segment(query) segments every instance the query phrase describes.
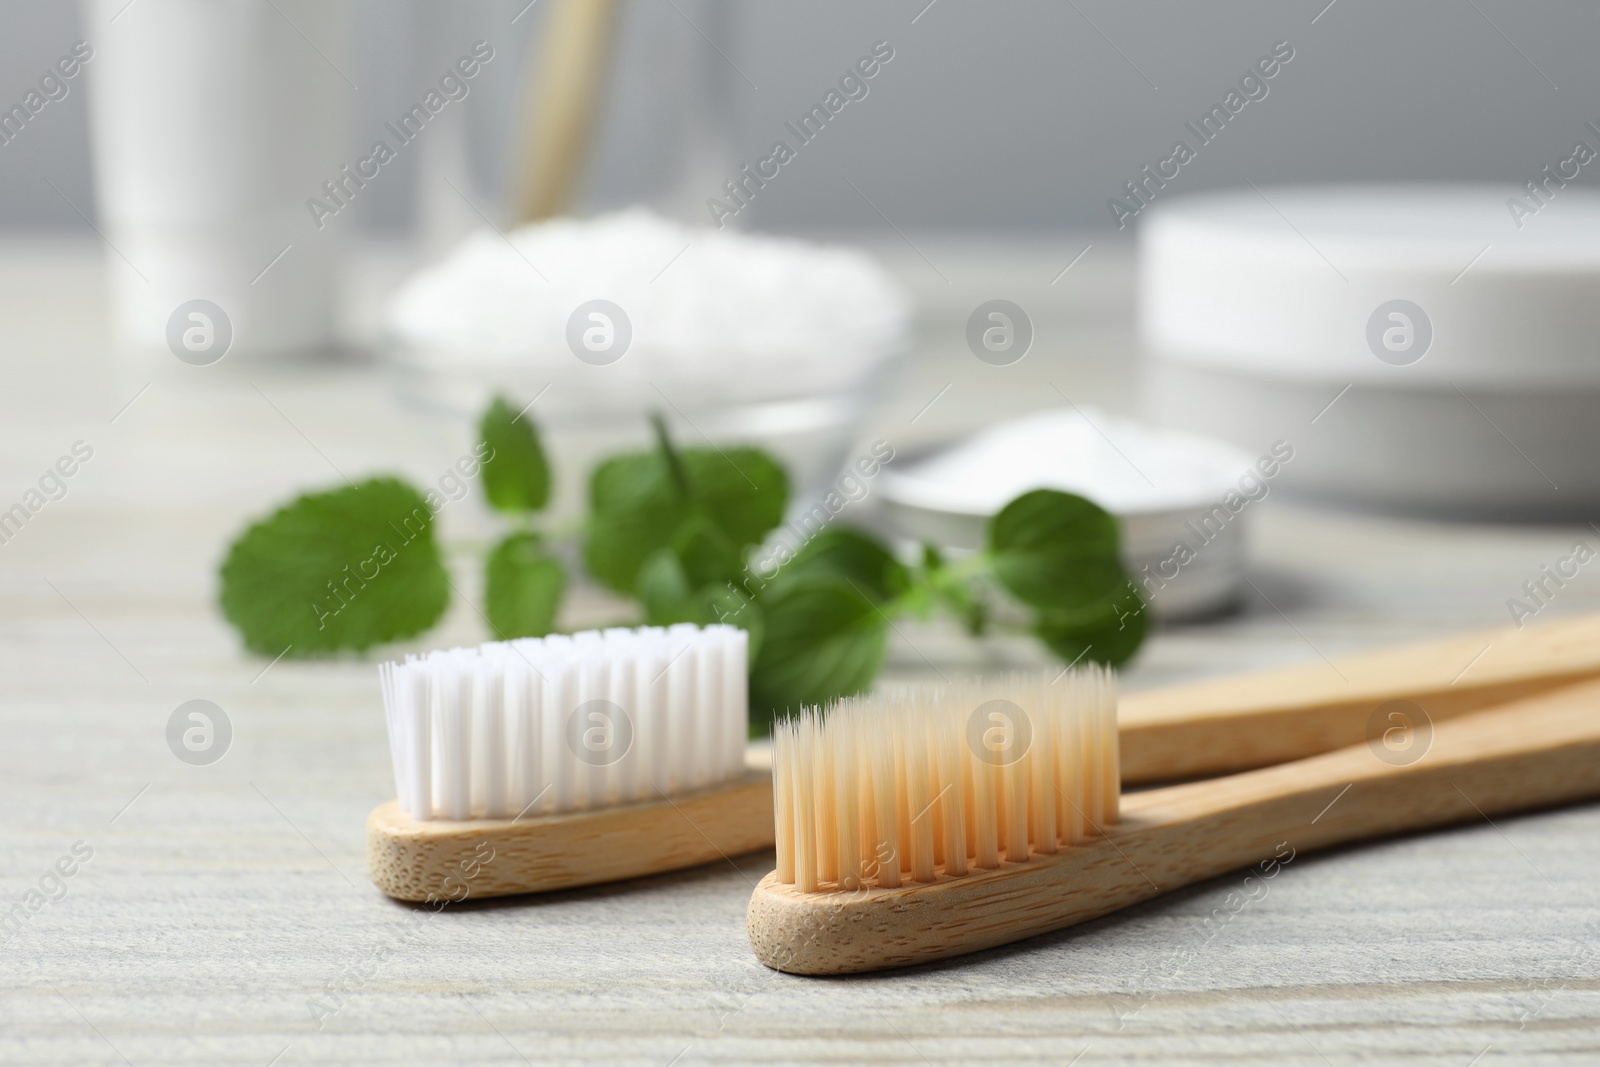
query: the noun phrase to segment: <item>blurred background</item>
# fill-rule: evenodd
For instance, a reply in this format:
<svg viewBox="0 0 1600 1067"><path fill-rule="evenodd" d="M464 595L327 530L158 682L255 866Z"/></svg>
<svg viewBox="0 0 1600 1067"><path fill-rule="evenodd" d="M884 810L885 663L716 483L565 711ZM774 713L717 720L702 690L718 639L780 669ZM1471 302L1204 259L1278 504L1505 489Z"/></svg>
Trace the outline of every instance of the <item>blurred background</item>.
<svg viewBox="0 0 1600 1067"><path fill-rule="evenodd" d="M1600 81L1583 48L1600 15L1579 2L1540 5L1537 14L1498 0L1417 2L1396 7L1351 0L1324 3L958 4L882 4L743 5L642 0L621 10L603 117L576 208L584 213L663 197L688 164L693 122L706 119L732 160L751 161L878 39L896 47L893 76L872 83L871 102L807 154L804 176L763 191L748 220L758 228L884 232L885 221L843 181L853 180L902 228L1035 234L1114 230L1104 202L1279 39L1297 48L1291 78L1273 79L1270 104L1228 135L1226 148L1184 177L1184 192L1255 182L1462 180L1522 181L1567 148L1593 112ZM347 3L350 40L337 54L350 86L302 40L328 103L352 110L352 148L406 108L460 47L482 38L503 50L474 89L481 95L458 115L480 181L499 183L512 131L514 89L546 26L545 6L504 2L400 3ZM29 130L27 151L11 145L0 182L0 219L8 229L86 232L94 218L88 117L80 99ZM96 38L75 4L13 1L0 59L17 100L74 40ZM405 158L353 211L359 231L377 236L410 234L421 222L421 161Z"/></svg>
<svg viewBox="0 0 1600 1067"><path fill-rule="evenodd" d="M1151 443L1162 426L1231 446L1177 478L1176 502L1156 492L1119 508L1130 529L1154 515L1137 567L1170 557L1186 510L1199 513L1280 441L1297 457L1207 557L1226 565L1163 614L1179 626L1140 661L1153 678L1191 672L1241 628L1265 627L1280 638L1249 653L1267 659L1307 655L1306 639L1283 625L1297 610L1318 651L1446 625L1512 621L1522 583L1585 536L1593 486L1577 485L1595 386L1586 362L1592 167L1548 180L1600 116L1600 77L1581 52L1600 15L1581 3L1542 5L1535 17L1512 3L1281 3L750 5L694 0L589 5L507 2L188 5L170 0L90 0L82 5L14 2L0 50L0 102L16 102L0 153L0 266L8 344L4 464L18 500L59 453L84 434L109 441L48 516L61 537L17 536L8 558L52 561L93 545L114 584L157 569L159 593L206 605L228 532L292 492L353 473L396 469L426 484L471 444L471 417L493 387L530 400L556 377L437 349L407 285L474 239L505 243L519 224L554 212L590 220L635 205L687 233L787 235L863 251L904 306L904 330L822 391L838 406L814 425L774 430L777 394L700 402L698 378L674 398L684 435L761 440L801 467L796 513L828 487L830 471L878 439L892 443L900 475L935 453L1032 411L1053 410L1092 428L1094 458L1037 428L1010 438L1011 453L1067 450L1027 476L1068 487L1157 485L1129 454L1159 466L1195 443ZM1514 311L1493 322L1430 323L1441 339L1403 382L1368 355L1356 314L1424 290L1474 305L1515 306L1530 270L1558 272L1550 374L1533 372ZM537 411L549 421L560 508L577 510L588 466L609 448L645 440L644 400L556 389ZM936 504L913 477L869 494L852 518L896 537L961 545L982 505ZM167 351L177 305L216 294L232 316L229 356L198 371ZM1019 309L1031 339L1016 359L982 359L969 327L995 299ZM146 538L181 543L164 564L96 538L103 522L138 515ZM740 205L725 184L770 156L776 140L795 143L795 156ZM843 76L860 88L812 139L793 136ZM494 529L476 500L440 520L466 544ZM1260 286L1259 304L1225 308L1195 279L1216 275L1218 289ZM448 98L409 139L395 125L441 84ZM348 177L380 138L396 147L364 183ZM656 274L705 288L691 251ZM1453 355L1452 339L1496 328L1494 350ZM1274 291L1266 280L1327 266L1327 277ZM1320 285L1338 280L1361 292L1335 310ZM1361 184L1380 199L1351 208L1338 191ZM921 670L923 649L899 647L892 659ZM464 638L478 625L459 604L451 623ZM1260 323L1272 352L1242 352ZM867 78L851 73L871 55L891 55ZM1173 173L1176 142L1196 149ZM71 77L58 62L87 50Z"/></svg>

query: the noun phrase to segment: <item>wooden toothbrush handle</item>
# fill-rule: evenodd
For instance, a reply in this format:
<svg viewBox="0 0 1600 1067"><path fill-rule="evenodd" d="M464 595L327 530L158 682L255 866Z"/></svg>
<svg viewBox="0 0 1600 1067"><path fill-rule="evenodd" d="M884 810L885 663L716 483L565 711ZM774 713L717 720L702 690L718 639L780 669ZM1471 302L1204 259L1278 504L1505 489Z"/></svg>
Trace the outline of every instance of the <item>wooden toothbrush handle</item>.
<svg viewBox="0 0 1600 1067"><path fill-rule="evenodd" d="M367 824L368 870L376 886L394 899L433 903L567 889L649 876L706 863L730 862L733 856L772 846L774 838L773 795L770 771L752 768L742 777L697 792L582 811L504 819L414 821L392 800L372 811Z"/></svg>
<svg viewBox="0 0 1600 1067"><path fill-rule="evenodd" d="M1391 749L1380 734L1372 742L1223 779L1152 790L1124 798L1124 820L1109 836L1133 858L1148 856L1141 866L1164 891L1248 864L1335 845L1600 796L1600 682L1589 681L1439 723L1393 723L1390 741L1405 742Z"/></svg>
<svg viewBox="0 0 1600 1067"><path fill-rule="evenodd" d="M617 0L557 0L546 19L545 36L529 83L534 93L524 104L526 129L522 172L514 206L515 222L531 222L562 214L571 208L583 162L593 140L614 32Z"/></svg>
<svg viewBox="0 0 1600 1067"><path fill-rule="evenodd" d="M767 876L752 897L747 921L753 949L767 966L799 974L853 973L920 963L983 949L1075 925L1187 885L1248 866L1237 893L1244 900L1299 855L1329 846L1600 796L1600 682L1588 682L1438 724L1400 751L1365 744L1235 776L1124 795L1121 821L1102 838L958 878L849 892L802 893Z"/></svg>
<svg viewBox="0 0 1600 1067"><path fill-rule="evenodd" d="M1400 701L1418 706L1435 722L1600 676L1600 614L1526 626L1470 633L1424 643L1382 649L1343 658L1127 694L1118 701L1123 781L1134 783L1173 781L1268 766L1363 742L1373 718L1387 702Z"/></svg>

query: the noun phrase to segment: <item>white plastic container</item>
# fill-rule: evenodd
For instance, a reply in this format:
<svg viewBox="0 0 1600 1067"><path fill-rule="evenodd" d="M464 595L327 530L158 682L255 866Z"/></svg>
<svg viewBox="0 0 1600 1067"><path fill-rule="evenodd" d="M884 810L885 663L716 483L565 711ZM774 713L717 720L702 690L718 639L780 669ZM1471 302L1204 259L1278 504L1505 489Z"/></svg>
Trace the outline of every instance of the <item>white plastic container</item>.
<svg viewBox="0 0 1600 1067"><path fill-rule="evenodd" d="M1421 513L1526 518L1581 514L1600 498L1600 321L1600 193L1550 184L1541 203L1525 189L1490 186L1265 188L1204 195L1153 205L1140 233L1140 329L1148 357L1145 410L1160 423L1217 435L1256 451L1282 439L1296 447L1296 460L1283 474L1286 489L1357 504Z"/></svg>
<svg viewBox="0 0 1600 1067"><path fill-rule="evenodd" d="M171 362L169 331L178 308L202 299L221 309L234 353L284 353L326 348L335 340L340 246L354 219L341 217L319 228L307 206L361 143L351 140L346 123L356 92L334 64L349 65L342 52L346 7L309 0L140 0L83 0L85 31L96 53L84 68L90 89L91 132L101 230L110 246L106 254L115 328L123 349Z"/></svg>

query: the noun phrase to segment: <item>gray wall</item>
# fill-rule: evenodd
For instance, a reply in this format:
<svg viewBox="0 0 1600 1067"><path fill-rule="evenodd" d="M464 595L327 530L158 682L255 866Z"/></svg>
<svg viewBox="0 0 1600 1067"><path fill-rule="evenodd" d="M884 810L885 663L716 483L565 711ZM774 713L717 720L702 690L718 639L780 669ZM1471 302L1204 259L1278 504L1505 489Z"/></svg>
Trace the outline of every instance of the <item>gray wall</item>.
<svg viewBox="0 0 1600 1067"><path fill-rule="evenodd" d="M584 209L643 199L703 218L703 202L738 165L765 157L787 122L807 111L876 40L888 40L896 55L870 83L868 97L848 105L757 197L741 220L760 227L887 229L883 215L900 227L1110 228L1106 201L1146 163L1153 163L1277 41L1289 40L1296 56L1170 186L1167 194L1230 184L1335 179L1526 179L1567 154L1588 119L1600 123L1600 69L1591 56L1600 34L1600 5L1576 0L1532 5L1514 0L1353 0L1182 2L979 2L948 0L863 4L838 0L785 4L723 4L715 0L634 0L626 5L604 129L596 147ZM463 112L481 185L490 198L500 185L523 57L546 12L541 3L512 23L527 0L467 0L463 3L351 0L353 38L340 54L360 86L356 140L407 105L435 75L440 58L485 35L510 58ZM82 85L0 152L0 228L81 227L93 204ZM58 0L12 0L0 9L0 103L15 103L82 31L75 6ZM364 226L401 228L416 217L417 160L360 204Z"/></svg>

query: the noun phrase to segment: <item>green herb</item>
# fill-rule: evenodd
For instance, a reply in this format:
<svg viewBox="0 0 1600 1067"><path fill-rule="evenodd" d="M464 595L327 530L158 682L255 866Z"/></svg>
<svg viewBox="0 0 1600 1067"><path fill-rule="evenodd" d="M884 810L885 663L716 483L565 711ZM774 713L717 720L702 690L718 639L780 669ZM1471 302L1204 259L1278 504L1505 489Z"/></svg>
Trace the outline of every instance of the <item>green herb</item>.
<svg viewBox="0 0 1600 1067"><path fill-rule="evenodd" d="M433 535L432 514L420 492L397 478L374 478L356 485L302 496L248 528L231 547L221 569L221 606L226 617L239 630L248 648L266 656L307 656L347 649L356 650L421 633L437 622L448 602L449 584Z"/></svg>
<svg viewBox="0 0 1600 1067"><path fill-rule="evenodd" d="M933 545L909 563L868 532L841 526L825 527L768 574L751 571L749 557L782 520L789 496L788 475L775 459L755 448L678 448L657 416L654 449L606 458L592 473L582 555L591 577L638 602L646 623L729 623L750 632L752 719L762 727L769 716L867 689L883 667L890 631L901 617L954 616L974 638L1005 628L1030 633L1064 663L1123 663L1136 652L1148 629L1146 606L1120 561L1120 531L1114 517L1084 498L1052 490L1031 491L1012 501L990 522L985 549L952 562ZM438 620L448 602L449 582L433 540L432 515L418 491L390 477L299 499L246 531L232 546L222 571L224 612L254 652L306 655L356 648L420 633ZM533 521L551 499L551 474L535 425L505 398L496 397L479 422L486 498L516 525L487 555L485 613L497 639L552 633L567 584L566 569Z"/></svg>
<svg viewBox="0 0 1600 1067"><path fill-rule="evenodd" d="M1116 665L1130 658L1144 638L1147 622L1144 602L1122 565L1119 554L1120 534L1115 518L1084 498L1053 490L1037 490L1013 500L992 520L989 532L989 551L996 579L1016 597L1038 610L1031 630L1058 656L1071 664L1086 659Z"/></svg>
<svg viewBox="0 0 1600 1067"><path fill-rule="evenodd" d="M787 474L775 460L755 448L676 449L659 417L655 421L657 446L653 451L618 455L602 462L591 478L589 531L585 546L585 563L591 575L618 592L636 596L644 562L663 549L670 549L681 564L686 579L693 588L735 580L742 571L744 555L781 522L789 491Z"/></svg>
<svg viewBox="0 0 1600 1067"><path fill-rule="evenodd" d="M766 629L753 665L750 683L753 713L762 717L828 701L867 689L883 665L887 647L888 616L847 577L814 571L773 584L759 600Z"/></svg>
<svg viewBox="0 0 1600 1067"><path fill-rule="evenodd" d="M653 552L641 566L636 584L636 593L644 609L647 622L653 625L669 625L680 622L699 621L704 613L695 600L695 593L683 564L671 548L664 547Z"/></svg>
<svg viewBox="0 0 1600 1067"><path fill-rule="evenodd" d="M497 639L543 636L553 631L561 599L565 590L567 575L562 563L544 549L542 538L537 533L523 532L509 535L490 552L486 567L485 613Z"/></svg>
<svg viewBox="0 0 1600 1067"><path fill-rule="evenodd" d="M515 515L542 510L548 503L551 485L550 471L540 440L531 419L523 417L502 396L496 396L480 420L479 433L484 446L481 476L485 493L491 505L499 511Z"/></svg>
<svg viewBox="0 0 1600 1067"><path fill-rule="evenodd" d="M993 630L994 599L1009 596L1030 619L1024 628L1067 664L1089 661L1120 665L1134 653L1146 632L1145 606L1119 560L1120 535L1115 518L1081 496L1042 489L1017 498L990 521L987 549L951 565L935 546L924 546L919 566L908 567L867 532L832 526L812 537L776 574L745 582L758 588L754 599L767 629L751 676L752 712L773 714L865 690L881 668L889 628L903 615L927 619L943 611L955 616L974 637Z"/></svg>
<svg viewBox="0 0 1600 1067"><path fill-rule="evenodd" d="M848 527L827 527L809 539L779 573L791 575L804 574L830 574L850 581L863 595L878 603L888 603L908 593L913 586L913 574L883 544L867 534Z"/></svg>
<svg viewBox="0 0 1600 1067"><path fill-rule="evenodd" d="M509 534L491 550L485 565L485 613L497 640L542 636L552 632L568 577L561 561L546 550L542 537L532 530L517 530ZM479 421L480 444L478 454L484 456L481 473L484 491L491 506L518 521L527 522L549 502L553 477L534 423L502 396L495 396Z"/></svg>

